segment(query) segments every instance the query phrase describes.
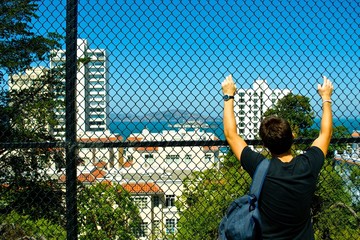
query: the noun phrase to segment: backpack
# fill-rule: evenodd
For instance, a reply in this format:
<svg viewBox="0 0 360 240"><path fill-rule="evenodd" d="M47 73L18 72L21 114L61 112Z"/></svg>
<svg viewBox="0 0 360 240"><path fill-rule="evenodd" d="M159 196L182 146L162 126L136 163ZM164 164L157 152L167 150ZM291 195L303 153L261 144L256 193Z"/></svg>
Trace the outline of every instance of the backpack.
<svg viewBox="0 0 360 240"><path fill-rule="evenodd" d="M270 161L268 159L264 159L257 167L255 171L250 189L250 193L238 198L232 202L228 208L226 213L220 223L219 230L219 240L239 240L262 239L261 219L260 212L258 208L258 201L263 183L266 176Z"/></svg>

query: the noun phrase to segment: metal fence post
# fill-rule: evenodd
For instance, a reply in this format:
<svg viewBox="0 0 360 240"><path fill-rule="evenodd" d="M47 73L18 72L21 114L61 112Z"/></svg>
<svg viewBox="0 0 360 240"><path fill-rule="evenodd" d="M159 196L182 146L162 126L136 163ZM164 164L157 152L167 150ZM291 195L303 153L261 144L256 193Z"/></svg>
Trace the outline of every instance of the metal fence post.
<svg viewBox="0 0 360 240"><path fill-rule="evenodd" d="M67 235L67 239L77 239L77 231L78 233L77 221L76 182L76 114L76 86L77 58L76 54L77 46L77 12L78 4L77 0L67 0L66 14L66 100L66 134L65 132L66 140L66 214L67 223L66 225Z"/></svg>

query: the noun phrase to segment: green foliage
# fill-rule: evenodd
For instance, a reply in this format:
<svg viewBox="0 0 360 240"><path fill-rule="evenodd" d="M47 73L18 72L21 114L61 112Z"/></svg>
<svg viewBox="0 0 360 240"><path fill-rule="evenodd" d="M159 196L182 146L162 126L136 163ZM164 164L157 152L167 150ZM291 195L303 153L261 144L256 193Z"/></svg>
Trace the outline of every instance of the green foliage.
<svg viewBox="0 0 360 240"><path fill-rule="evenodd" d="M39 219L34 221L30 216L26 215L21 215L14 211L6 215L0 215L0 239L40 239L57 240L66 239L66 233L65 229L60 226L52 224L51 222L45 219Z"/></svg>
<svg viewBox="0 0 360 240"><path fill-rule="evenodd" d="M51 180L46 171L54 161L59 165L63 165L64 159L62 149L27 149L0 149L0 212L6 214L14 210L35 220L45 218L53 222L64 223L63 193L57 183ZM7 143L36 142L46 142L56 140L51 136L49 126L57 124L53 110L61 103L55 100L55 95L63 86L56 76L59 72L53 71L46 71L36 79L31 79L32 83L29 88L16 90L11 88L9 92L0 91L0 141ZM2 76L20 73L29 68L31 64L50 58L51 50L60 48L61 37L55 33L50 33L46 36L37 35L32 29L32 20L37 19L35 13L38 7L37 1L29 0L9 0L0 2L0 53L0 72Z"/></svg>
<svg viewBox="0 0 360 240"><path fill-rule="evenodd" d="M138 228L141 221L138 208L132 201L128 192L127 192L119 185L108 185L99 183L95 185L87 187L83 187L79 190L78 201L78 209L79 213L78 217L79 227L79 239L130 239L135 239L135 233Z"/></svg>
<svg viewBox="0 0 360 240"><path fill-rule="evenodd" d="M55 49L60 47L59 41L61 37L55 33L49 33L47 37L41 35L37 35L32 29L32 20L39 18L35 13L38 7L36 0L7 0L5 1L0 1L0 63L0 70L2 74L11 74L23 71L29 67L34 62L44 60L49 57L50 50Z"/></svg>
<svg viewBox="0 0 360 240"><path fill-rule="evenodd" d="M340 173L346 170L346 165L335 165L333 160L327 160L320 174L317 191L316 191L312 209L314 228L316 239L360 239L353 236L360 236L360 222L356 212L353 208L353 204L350 192L349 191L349 185L345 178L342 177Z"/></svg>
<svg viewBox="0 0 360 240"><path fill-rule="evenodd" d="M63 203L64 192L61 190L61 186L54 181L48 180L50 181L29 181L23 182L20 186L15 184L1 185L0 190L0 213L6 214L15 211L23 215L28 215L32 220L37 220L45 218L54 223L62 225L64 222L65 209Z"/></svg>
<svg viewBox="0 0 360 240"><path fill-rule="evenodd" d="M236 159L230 151L225 158L223 166L218 170L212 169L202 172L195 172L184 180L184 189L183 194L177 204L180 213L180 218L178 224L178 229L177 239L196 239L200 240L213 239L217 239L218 233L218 226L231 201L245 194L249 188L251 180L248 174L240 167L240 163Z"/></svg>
<svg viewBox="0 0 360 240"><path fill-rule="evenodd" d="M295 95L291 93L282 98L278 100L278 101L274 107L269 109L265 112L264 116L276 115L285 119L288 120L294 133L296 137L303 137L308 129L313 125L314 121L313 122L314 115L313 111L312 111L309 98L301 95Z"/></svg>
<svg viewBox="0 0 360 240"><path fill-rule="evenodd" d="M334 126L333 128L332 139L347 138L351 138L351 135L348 130L345 126L339 125L341 126ZM331 143L329 147L327 156L329 157L333 157L334 155L335 150L337 150L339 152L341 152L347 149L348 147L348 145L343 143ZM308 131L307 129L305 136L308 138L315 139L319 134L319 129L309 129Z"/></svg>

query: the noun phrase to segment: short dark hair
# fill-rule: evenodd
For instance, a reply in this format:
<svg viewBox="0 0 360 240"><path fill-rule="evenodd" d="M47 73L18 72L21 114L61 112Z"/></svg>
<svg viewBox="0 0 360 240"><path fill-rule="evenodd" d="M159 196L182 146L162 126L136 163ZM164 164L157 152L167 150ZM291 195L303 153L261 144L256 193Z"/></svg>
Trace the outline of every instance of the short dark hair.
<svg viewBox="0 0 360 240"><path fill-rule="evenodd" d="M293 136L292 131L290 125L288 121L282 118L275 116L269 116L262 120L259 133L263 143L265 147L269 149L272 154L279 154L286 153L291 147L293 143Z"/></svg>

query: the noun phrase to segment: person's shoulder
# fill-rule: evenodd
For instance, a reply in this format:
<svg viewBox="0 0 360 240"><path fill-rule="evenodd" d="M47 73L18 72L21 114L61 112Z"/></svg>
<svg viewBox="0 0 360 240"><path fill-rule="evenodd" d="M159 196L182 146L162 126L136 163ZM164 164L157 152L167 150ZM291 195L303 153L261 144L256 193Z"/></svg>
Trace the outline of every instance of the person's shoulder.
<svg viewBox="0 0 360 240"><path fill-rule="evenodd" d="M313 169L317 169L317 171L320 171L320 169L324 163L325 159L325 157L322 151L319 147L315 146L312 146L306 150L303 154L300 154L298 160L304 161L308 163Z"/></svg>
<svg viewBox="0 0 360 240"><path fill-rule="evenodd" d="M252 159L257 158L259 154L260 156L261 154L250 147L248 146L246 146L243 150L241 156L241 160Z"/></svg>
<svg viewBox="0 0 360 240"><path fill-rule="evenodd" d="M308 148L305 152L305 153L318 155L318 157L325 157L322 151L319 147L315 146L312 146Z"/></svg>
<svg viewBox="0 0 360 240"><path fill-rule="evenodd" d="M241 156L241 164L244 169L252 176L258 164L265 158L262 154L248 146L244 148L244 149Z"/></svg>

